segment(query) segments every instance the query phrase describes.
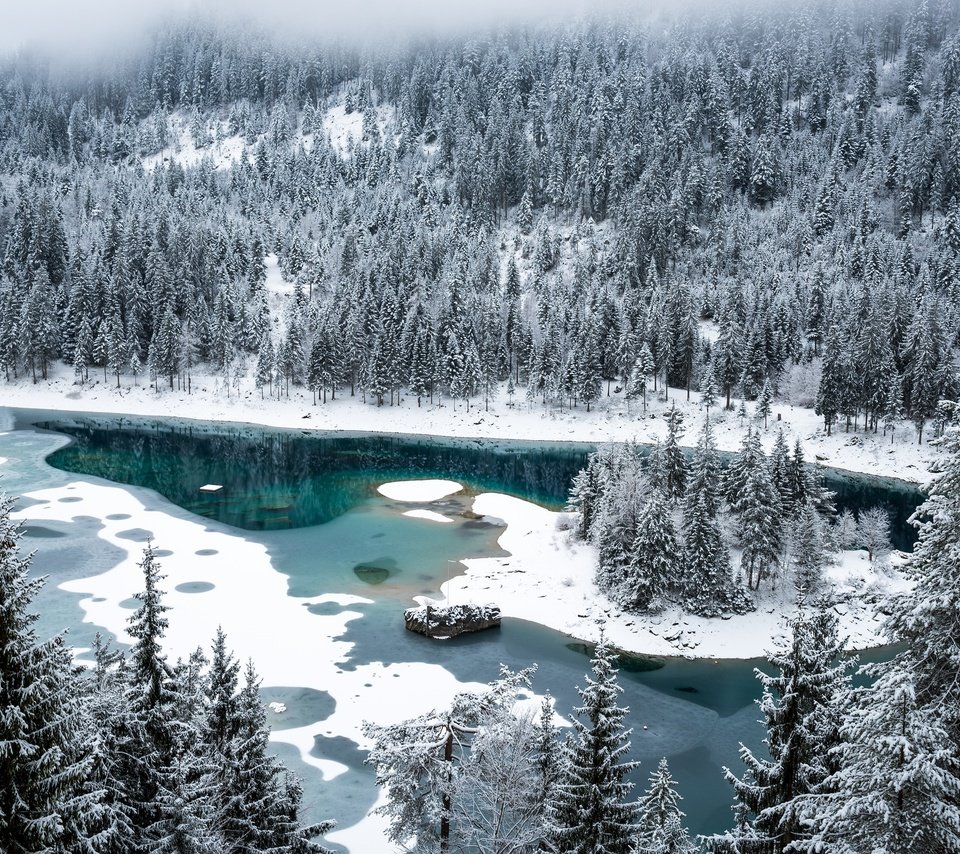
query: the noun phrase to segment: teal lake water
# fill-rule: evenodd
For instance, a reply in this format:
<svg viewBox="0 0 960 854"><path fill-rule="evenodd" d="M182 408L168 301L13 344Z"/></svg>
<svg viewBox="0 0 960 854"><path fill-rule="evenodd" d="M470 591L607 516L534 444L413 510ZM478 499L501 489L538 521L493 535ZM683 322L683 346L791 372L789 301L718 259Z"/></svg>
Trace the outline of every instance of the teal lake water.
<svg viewBox="0 0 960 854"><path fill-rule="evenodd" d="M527 621L505 620L501 630L438 643L404 631L401 612L414 594L434 595L460 559L499 554L497 525L463 516L475 491L503 491L556 509L564 503L571 478L583 464L592 446L330 434L152 419L137 419L0 409L0 456L7 458L0 487L13 495L96 477L129 485L153 509L175 515L200 514L214 527L266 545L274 568L289 576L288 594L298 598L330 592L364 595L373 603L349 607L363 616L348 623L342 639L354 645L341 666L345 671L368 663L432 662L464 681L490 681L502 663L518 668L537 662L536 691L551 691L564 715L577 703L575 690L588 666L588 649L567 637ZM634 755L643 762L637 781L641 786L664 754L679 782L691 830L702 833L722 830L731 823L730 792L719 771L723 764L738 768L739 741L759 749L763 735L754 701L758 694L754 669L761 661L623 660L622 679L634 734ZM124 555L96 535L102 523L79 505L71 524L45 525L29 522L24 544L38 550L34 566L51 578L39 601L41 635L70 626L73 645L86 645L96 628L83 622L77 596L56 589L63 581L104 571L117 564ZM347 765L350 771L327 784L287 746L278 751L304 778L311 818L335 816L343 827L360 820L377 794L360 749L345 738L317 736L316 753ZM886 505L893 515L896 545L908 548L914 539L906 520L923 495L908 484L829 471L824 474L840 508ZM449 525L427 524L398 515L395 504L377 494L376 487L387 480L443 476L463 483L468 492L430 506L455 521ZM327 692L288 686L267 686L264 697L284 701L296 713L282 725L307 725L331 715L333 701ZM222 493L201 495L200 485L223 484ZM336 614L339 605L312 606L317 614ZM202 596L210 587L199 581L186 591Z"/></svg>

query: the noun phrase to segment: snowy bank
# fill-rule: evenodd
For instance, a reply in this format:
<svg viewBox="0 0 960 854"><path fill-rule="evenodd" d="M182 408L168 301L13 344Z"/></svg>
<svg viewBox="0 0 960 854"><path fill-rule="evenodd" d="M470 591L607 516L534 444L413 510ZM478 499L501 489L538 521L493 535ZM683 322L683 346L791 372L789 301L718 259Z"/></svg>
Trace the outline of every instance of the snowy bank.
<svg viewBox="0 0 960 854"><path fill-rule="evenodd" d="M570 533L557 527L562 515L517 498L486 492L475 499L473 508L476 513L501 519L507 526L498 543L510 556L464 560L467 574L451 579L442 589L452 602L498 602L504 616L533 621L582 640L597 641L599 622L605 622L608 640L625 651L647 655L707 658L753 658L763 656L775 636L783 632L785 616L794 611L793 588L786 584L776 591L762 590L755 613L713 619L693 616L674 608L656 615L627 614L600 592L593 580L597 556L593 545L572 540ZM828 569L827 576L837 587L841 637L848 637L848 649L866 649L887 642L879 632L882 614L878 611L889 594L905 589L906 583L896 568L896 559L887 571L870 565L864 552L844 552L838 564Z"/></svg>
<svg viewBox="0 0 960 854"><path fill-rule="evenodd" d="M247 423L282 428L438 436L442 437L599 443L621 441L653 442L666 436L665 413L674 402L685 417L685 431L680 444L693 447L705 415L696 392L688 403L684 392L672 389L668 402L649 396L646 414L636 401L629 408L620 394L601 398L588 414L583 408L569 410L511 401L502 388L485 409L482 399L473 401L470 408L445 398L438 404L404 395L399 406L376 406L344 392L335 399L315 405L311 391L292 386L289 398L264 398L249 377L228 392L221 377L194 373L191 392L130 384L125 376L119 389L114 381L95 380L76 386L71 368L58 364L52 367L50 381L34 384L27 378L1 385L3 406L154 417L181 417L207 421ZM899 425L894 435L836 431L827 437L820 418L809 408L774 403L767 430L758 427L768 452L781 428L791 446L799 438L808 461L836 468L924 484L932 478L931 466L937 451L926 442L918 446L915 431L907 421ZM747 425L732 412L713 407L710 416L718 449L732 452L740 448Z"/></svg>

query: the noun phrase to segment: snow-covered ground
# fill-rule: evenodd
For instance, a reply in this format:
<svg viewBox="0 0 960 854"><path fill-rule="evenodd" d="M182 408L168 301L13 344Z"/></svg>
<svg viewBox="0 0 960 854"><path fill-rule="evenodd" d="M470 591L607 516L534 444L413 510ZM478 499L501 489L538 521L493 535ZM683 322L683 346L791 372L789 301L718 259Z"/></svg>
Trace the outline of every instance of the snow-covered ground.
<svg viewBox="0 0 960 854"><path fill-rule="evenodd" d="M502 388L485 411L482 397L473 400L470 409L445 397L438 406L405 394L400 405L376 407L342 390L335 399L314 406L312 393L305 388L291 387L289 397L263 399L250 375L228 394L222 377L196 372L192 378L192 393L162 388L158 391L123 376L121 389L92 370L88 384L76 386L71 368L58 363L51 368L51 380L33 384L28 377L0 385L0 405L19 407L165 417L171 415L202 420L253 423L276 427L504 439L527 439L562 442L654 441L666 435L665 411L674 403L685 415L686 430L681 444L693 446L705 415L695 391L688 402L684 391L671 388L668 402L649 395L646 415L639 400L628 407L620 394L604 396L588 414L582 406L574 410L543 407L539 402L527 403L520 388L512 405ZM808 460L828 466L919 483L929 482L936 451L925 441L918 446L913 426L903 421L892 436L840 430L827 437L820 418L810 408L774 403L767 430L758 425L768 450L782 428L790 445L799 437ZM715 406L709 411L719 449L738 450L746 427L735 413ZM276 288L283 286L278 270L267 270Z"/></svg>
<svg viewBox="0 0 960 854"><path fill-rule="evenodd" d="M509 556L465 560L467 574L453 578L441 588L452 604L491 602L500 606L504 616L534 621L581 639L596 641L601 621L611 642L625 651L651 655L709 658L752 658L762 656L771 645L772 638L784 631L784 617L794 611L793 585L781 585L779 591L762 590L756 611L745 615L710 619L685 614L675 609L649 616L623 612L600 592L593 580L598 555L593 545L575 541L559 522L565 514L551 512L534 504L502 494L484 493L475 498L473 512L504 521L507 527L498 542ZM864 551L844 552L826 574L837 590L841 634L851 649L866 649L886 642L879 632L881 616L878 608L889 594L906 589L907 583L897 568L903 559L896 555L887 567L871 566Z"/></svg>
<svg viewBox="0 0 960 854"><path fill-rule="evenodd" d="M195 167L205 158L209 158L217 170L227 170L248 155L249 147L244 139L238 135L229 135L226 130L226 123L221 123L221 131L209 145L199 148L195 144L185 117L178 114L170 118L170 133L171 143L159 152L142 159L143 168L147 171L151 171L159 166L174 162L185 168Z"/></svg>
<svg viewBox="0 0 960 854"><path fill-rule="evenodd" d="M323 120L323 128L327 135L333 148L343 157L347 157L352 146L361 141L363 136L363 130L364 112L354 111L347 113L342 101L326 110ZM392 126L396 109L388 104L375 109L375 118L381 137L385 134L388 128Z"/></svg>

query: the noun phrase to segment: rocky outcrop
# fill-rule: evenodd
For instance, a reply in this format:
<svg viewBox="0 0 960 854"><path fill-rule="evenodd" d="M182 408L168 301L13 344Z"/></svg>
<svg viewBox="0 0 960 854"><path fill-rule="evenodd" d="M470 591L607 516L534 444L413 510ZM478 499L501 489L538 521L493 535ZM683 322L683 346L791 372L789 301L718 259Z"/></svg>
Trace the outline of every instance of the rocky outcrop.
<svg viewBox="0 0 960 854"><path fill-rule="evenodd" d="M501 614L499 606L489 605L457 605L453 606L431 605L409 608L404 613L406 629L434 638L447 638L470 632L475 632L499 626L501 622Z"/></svg>

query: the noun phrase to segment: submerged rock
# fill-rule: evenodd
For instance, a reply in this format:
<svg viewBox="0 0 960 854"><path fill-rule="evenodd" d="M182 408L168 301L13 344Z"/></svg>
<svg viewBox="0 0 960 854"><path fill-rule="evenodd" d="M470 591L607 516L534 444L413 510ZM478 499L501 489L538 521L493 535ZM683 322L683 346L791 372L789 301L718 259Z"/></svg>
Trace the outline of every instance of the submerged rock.
<svg viewBox="0 0 960 854"><path fill-rule="evenodd" d="M489 605L422 606L408 609L404 612L406 629L431 637L442 638L454 637L464 633L480 631L499 626L501 622L501 612L499 606Z"/></svg>

